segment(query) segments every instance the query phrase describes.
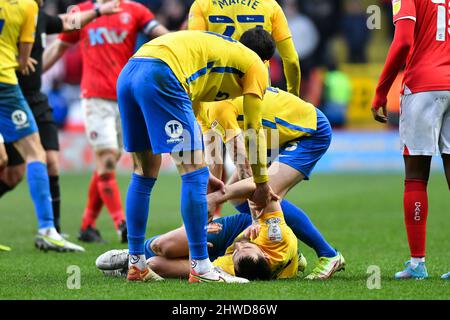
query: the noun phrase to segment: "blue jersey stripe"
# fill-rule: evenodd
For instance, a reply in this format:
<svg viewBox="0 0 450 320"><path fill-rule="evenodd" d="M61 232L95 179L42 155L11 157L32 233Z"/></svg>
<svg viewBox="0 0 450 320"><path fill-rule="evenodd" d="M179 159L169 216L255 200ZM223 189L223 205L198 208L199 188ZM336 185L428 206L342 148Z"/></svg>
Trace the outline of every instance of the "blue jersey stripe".
<svg viewBox="0 0 450 320"><path fill-rule="evenodd" d="M241 71L235 68L231 67L215 67L211 69L211 72L222 73L231 73L236 74L240 77L243 77L244 75L245 74Z"/></svg>
<svg viewBox="0 0 450 320"><path fill-rule="evenodd" d="M262 119L262 122L263 126L268 127L272 129L277 129L277 124L281 125L290 129L307 133L312 134L316 132L316 130L308 128L306 128L296 125L294 125L288 122L276 117L274 122L264 119ZM238 115L237 117L237 121L244 121L244 116L242 115Z"/></svg>
<svg viewBox="0 0 450 320"><path fill-rule="evenodd" d="M194 73L190 76L188 77L186 81L187 83L188 84L193 81L200 77L201 76L205 75L207 73L208 69L211 69L214 64L214 62L208 62L206 67L202 68Z"/></svg>
<svg viewBox="0 0 450 320"><path fill-rule="evenodd" d="M306 128L296 125L290 123L286 121L276 117L275 119L276 123L288 128L294 130L305 132L311 134L312 134L316 132L316 130L308 128Z"/></svg>

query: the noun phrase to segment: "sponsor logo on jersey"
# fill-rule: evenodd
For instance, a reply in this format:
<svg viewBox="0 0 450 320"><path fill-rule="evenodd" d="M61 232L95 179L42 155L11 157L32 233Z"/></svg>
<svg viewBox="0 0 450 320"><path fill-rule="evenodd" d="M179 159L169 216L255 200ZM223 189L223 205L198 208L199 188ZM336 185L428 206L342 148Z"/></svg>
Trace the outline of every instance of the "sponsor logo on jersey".
<svg viewBox="0 0 450 320"><path fill-rule="evenodd" d="M122 31L118 30L110 30L104 27L89 29L88 32L90 44L91 46L107 44L118 44L123 43L126 38L129 32L125 30Z"/></svg>
<svg viewBox="0 0 450 320"><path fill-rule="evenodd" d="M282 241L282 233L280 224L281 220L281 219L277 217L266 219L265 222L268 226L268 236L269 240L274 242L278 242Z"/></svg>
<svg viewBox="0 0 450 320"><path fill-rule="evenodd" d="M402 0L393 0L392 5L393 3L393 14L394 16L398 14L400 12L401 8Z"/></svg>

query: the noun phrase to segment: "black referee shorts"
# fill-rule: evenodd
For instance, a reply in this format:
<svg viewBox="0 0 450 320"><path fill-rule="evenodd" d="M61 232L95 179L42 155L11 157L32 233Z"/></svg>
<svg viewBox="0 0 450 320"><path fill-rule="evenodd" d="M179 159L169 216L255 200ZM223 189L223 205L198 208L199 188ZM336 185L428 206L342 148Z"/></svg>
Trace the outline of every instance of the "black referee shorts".
<svg viewBox="0 0 450 320"><path fill-rule="evenodd" d="M59 151L58 129L54 121L51 107L48 102L47 96L40 92L32 95L24 95L34 115L38 128L42 146L47 151L54 150ZM19 153L13 145L9 143L5 143L5 147L8 155L8 166L13 166L23 164L24 161Z"/></svg>

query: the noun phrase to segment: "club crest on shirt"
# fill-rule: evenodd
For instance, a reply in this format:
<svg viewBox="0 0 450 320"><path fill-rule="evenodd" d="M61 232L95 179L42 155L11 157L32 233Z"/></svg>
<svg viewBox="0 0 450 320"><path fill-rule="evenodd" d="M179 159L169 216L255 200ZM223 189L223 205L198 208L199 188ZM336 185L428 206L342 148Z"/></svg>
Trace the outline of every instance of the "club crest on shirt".
<svg viewBox="0 0 450 320"><path fill-rule="evenodd" d="M401 8L402 0L394 0L392 1L393 7L393 14L394 16L398 14L399 13Z"/></svg>
<svg viewBox="0 0 450 320"><path fill-rule="evenodd" d="M131 15L127 12L124 12L120 14L120 20L123 24L127 24L129 23L131 19Z"/></svg>
<svg viewBox="0 0 450 320"><path fill-rule="evenodd" d="M268 236L269 240L274 242L278 242L282 241L282 233L280 224L281 220L281 219L277 217L266 219L265 222L268 226Z"/></svg>

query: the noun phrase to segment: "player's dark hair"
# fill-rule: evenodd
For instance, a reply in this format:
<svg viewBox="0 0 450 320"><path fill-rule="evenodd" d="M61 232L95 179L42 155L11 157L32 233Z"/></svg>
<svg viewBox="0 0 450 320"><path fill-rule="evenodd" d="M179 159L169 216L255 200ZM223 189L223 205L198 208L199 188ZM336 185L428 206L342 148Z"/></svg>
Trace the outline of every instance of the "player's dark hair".
<svg viewBox="0 0 450 320"><path fill-rule="evenodd" d="M243 33L240 39L240 42L255 52L263 61L270 60L274 54L276 46L274 40L270 34L265 30L261 28L252 28Z"/></svg>
<svg viewBox="0 0 450 320"><path fill-rule="evenodd" d="M250 256L244 256L236 262L235 267L235 272L236 276L248 279L249 280L271 280L271 272L269 264L267 260L263 256L259 256L255 259L254 257Z"/></svg>

